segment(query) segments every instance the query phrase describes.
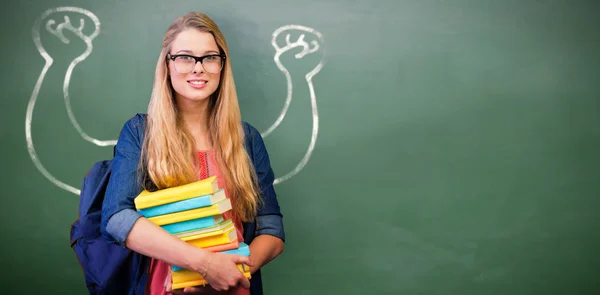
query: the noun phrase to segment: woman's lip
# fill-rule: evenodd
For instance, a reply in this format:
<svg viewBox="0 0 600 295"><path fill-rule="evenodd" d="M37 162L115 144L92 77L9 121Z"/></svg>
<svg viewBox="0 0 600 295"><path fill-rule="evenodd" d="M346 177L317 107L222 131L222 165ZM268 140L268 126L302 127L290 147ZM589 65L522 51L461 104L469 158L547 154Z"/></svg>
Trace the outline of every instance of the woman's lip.
<svg viewBox="0 0 600 295"><path fill-rule="evenodd" d="M201 89L207 86L207 81L203 80L189 80L188 83L190 86L196 89ZM203 82L205 83L196 84L198 83L193 83L194 81Z"/></svg>

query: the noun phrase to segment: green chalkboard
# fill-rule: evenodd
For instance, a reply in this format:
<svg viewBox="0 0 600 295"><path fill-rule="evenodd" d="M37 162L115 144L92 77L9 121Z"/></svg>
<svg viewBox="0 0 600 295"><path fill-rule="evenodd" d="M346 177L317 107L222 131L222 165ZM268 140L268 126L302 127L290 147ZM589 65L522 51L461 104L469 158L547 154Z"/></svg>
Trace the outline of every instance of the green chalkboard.
<svg viewBox="0 0 600 295"><path fill-rule="evenodd" d="M51 1L32 0L5 3L0 11L0 59L2 178L0 285L2 294L86 294L82 272L69 245L69 226L77 217L78 192L83 176L95 161L110 158L112 147L124 122L138 112L145 112L162 37L170 21L192 10L205 12L218 23L228 41L243 117L263 133L278 181L276 187L284 216L287 240L285 253L263 269L265 294L591 294L598 291L600 180L600 43L598 5L592 1L479 0L325 1L141 1Z"/></svg>

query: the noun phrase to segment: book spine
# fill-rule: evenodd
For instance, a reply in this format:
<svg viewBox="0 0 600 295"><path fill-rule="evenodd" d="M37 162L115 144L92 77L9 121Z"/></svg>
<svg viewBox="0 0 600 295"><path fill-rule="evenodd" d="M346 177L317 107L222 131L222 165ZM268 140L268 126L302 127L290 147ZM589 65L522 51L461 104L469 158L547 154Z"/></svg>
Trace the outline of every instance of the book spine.
<svg viewBox="0 0 600 295"><path fill-rule="evenodd" d="M163 225L161 227L168 232L172 234L178 234L184 232L201 229L216 225L215 218L214 216L209 216L207 217L190 220L169 224Z"/></svg>
<svg viewBox="0 0 600 295"><path fill-rule="evenodd" d="M208 285L208 282L203 278L199 279L193 280L177 283L172 283L172 288L173 290L182 289L186 287L199 286L203 286ZM250 271L246 271L242 273L246 278L251 279L251 275Z"/></svg>
<svg viewBox="0 0 600 295"><path fill-rule="evenodd" d="M249 246L244 243L239 243L239 248L235 249L221 251L218 253L230 254L246 256L250 256ZM172 267L172 271L180 271L185 269L177 266L173 265Z"/></svg>
<svg viewBox="0 0 600 295"><path fill-rule="evenodd" d="M181 270L183 271L172 272L171 274L172 282L175 283L183 283L181 282L200 280L204 279L202 275L196 272L188 270ZM244 264L238 264L236 265L239 270L244 273L249 272L249 267Z"/></svg>
<svg viewBox="0 0 600 295"><path fill-rule="evenodd" d="M206 195L213 194L218 190L218 185L215 177L211 177L200 181L173 188L169 188L157 191L141 196L139 196L134 199L134 203L137 209L143 209L155 206L162 205L195 197Z"/></svg>
<svg viewBox="0 0 600 295"><path fill-rule="evenodd" d="M191 240L185 241L194 246L201 248L231 243L235 237L237 238L235 229L221 234Z"/></svg>
<svg viewBox="0 0 600 295"><path fill-rule="evenodd" d="M138 212L147 218L162 215L184 211L199 208L206 207L212 205L210 199L210 195L209 195L176 202L168 204L156 206L144 209L137 210Z"/></svg>
<svg viewBox="0 0 600 295"><path fill-rule="evenodd" d="M226 199L218 203L207 207L194 209L163 215L147 218L149 220L158 225L162 225L185 221L214 215L221 214L231 209L231 204L229 199Z"/></svg>

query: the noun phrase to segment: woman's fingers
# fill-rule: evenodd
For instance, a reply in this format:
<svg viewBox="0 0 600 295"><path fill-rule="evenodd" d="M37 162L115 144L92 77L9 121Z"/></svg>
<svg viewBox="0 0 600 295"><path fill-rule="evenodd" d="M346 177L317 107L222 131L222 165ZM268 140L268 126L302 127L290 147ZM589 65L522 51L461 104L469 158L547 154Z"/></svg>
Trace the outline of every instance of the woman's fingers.
<svg viewBox="0 0 600 295"><path fill-rule="evenodd" d="M234 260L233 258L234 263L239 264L244 264L249 266L253 266L253 264L250 258L251 257L246 256L236 255L231 255L234 256Z"/></svg>

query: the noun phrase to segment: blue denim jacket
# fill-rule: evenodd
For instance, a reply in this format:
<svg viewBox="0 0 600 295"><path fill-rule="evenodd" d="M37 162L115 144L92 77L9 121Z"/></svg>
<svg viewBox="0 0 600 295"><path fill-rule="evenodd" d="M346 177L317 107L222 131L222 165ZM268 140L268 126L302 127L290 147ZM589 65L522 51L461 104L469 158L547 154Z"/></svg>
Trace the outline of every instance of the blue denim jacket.
<svg viewBox="0 0 600 295"><path fill-rule="evenodd" d="M133 225L141 215L135 210L134 199L143 189L138 179L138 170L146 120L144 114L138 114L125 123L118 140L115 150L110 178L104 199L102 213L101 231L109 241L123 245ZM275 236L285 241L282 216L273 186L274 174L270 165L270 160L260 133L252 126L246 122L242 122L245 134L245 146L254 166L258 179L261 192L262 203L255 222L243 223L244 231L244 240L249 245L256 236L264 234ZM256 271L251 280L251 294L256 295L262 294L262 284L260 271Z"/></svg>

